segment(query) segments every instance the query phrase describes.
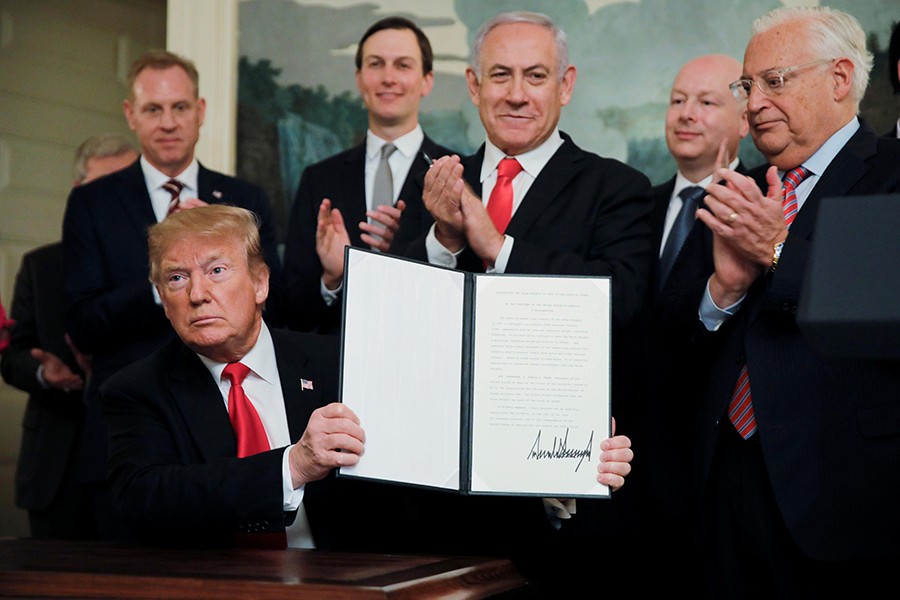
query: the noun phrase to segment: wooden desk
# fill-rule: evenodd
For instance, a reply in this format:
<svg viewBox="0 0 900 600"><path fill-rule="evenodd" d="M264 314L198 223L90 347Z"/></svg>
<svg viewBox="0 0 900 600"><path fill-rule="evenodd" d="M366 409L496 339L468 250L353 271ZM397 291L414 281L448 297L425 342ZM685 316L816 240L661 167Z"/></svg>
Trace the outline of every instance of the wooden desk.
<svg viewBox="0 0 900 600"><path fill-rule="evenodd" d="M245 598L261 599L434 598L452 596L456 598L483 598L495 595L515 596L525 588L525 581L508 560L478 558L355 554L293 549L284 550L178 550L89 542L63 542L0 538L0 597L33 598L109 598L146 599Z"/></svg>

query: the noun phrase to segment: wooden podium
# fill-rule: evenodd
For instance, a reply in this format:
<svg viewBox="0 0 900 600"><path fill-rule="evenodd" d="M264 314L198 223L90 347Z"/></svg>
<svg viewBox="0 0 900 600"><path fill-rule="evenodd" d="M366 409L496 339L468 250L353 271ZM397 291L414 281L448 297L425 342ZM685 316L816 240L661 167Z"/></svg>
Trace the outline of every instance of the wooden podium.
<svg viewBox="0 0 900 600"><path fill-rule="evenodd" d="M67 542L0 538L0 597L35 598L210 599L221 598L284 599L415 598L484 598L499 595L510 599L525 592L526 582L507 559L340 553L311 550L179 550L94 542Z"/></svg>

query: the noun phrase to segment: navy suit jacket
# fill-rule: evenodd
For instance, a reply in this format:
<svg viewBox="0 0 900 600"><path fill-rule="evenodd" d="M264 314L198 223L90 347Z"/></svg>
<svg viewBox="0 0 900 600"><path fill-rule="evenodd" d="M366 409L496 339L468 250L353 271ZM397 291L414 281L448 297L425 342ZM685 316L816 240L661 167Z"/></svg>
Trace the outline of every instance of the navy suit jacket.
<svg viewBox="0 0 900 600"><path fill-rule="evenodd" d="M283 511L282 472L283 447L238 460L237 445L220 390L200 358L177 338L158 351L120 371L101 386L101 396L110 434L110 477L117 509L142 539L176 545L229 545L237 532L251 530L277 530L292 522L295 514ZM336 399L338 376L338 343L333 337L271 329L292 443L301 438L313 410ZM353 515L340 516L341 497L329 497L336 478L330 476L324 480L306 484L303 501L317 548L328 548L337 542L333 531ZM301 389L300 378L313 382L312 389Z"/></svg>
<svg viewBox="0 0 900 600"><path fill-rule="evenodd" d="M671 516L686 517L691 513L692 497L689 487L683 485L683 453L671 451L677 447L683 448L693 437L700 397L706 383L708 360L691 341L697 341L697 308L705 291L707 282L714 269L711 232L702 221L696 220L678 255L665 285L659 290L659 258L666 217L677 178L673 178L653 188L650 221L653 258L644 315L641 319L642 334L634 336L643 360L639 368L630 372L632 385L640 394L642 434L633 440L635 451L635 478L646 478L656 501ZM746 175L747 170L739 163L735 170Z"/></svg>
<svg viewBox="0 0 900 600"><path fill-rule="evenodd" d="M316 229L319 206L324 198L330 199L333 207L341 211L352 247L368 247L362 240L358 224L366 220L365 167L365 142L306 168L302 174L292 209L286 234L284 259L288 301L291 309L286 316L286 325L293 329L337 333L341 323L341 304L339 300L328 308L321 296L320 283L323 269L316 250ZM423 182L428 165L419 151L412 164L399 196L408 205L401 219L406 220L408 214L417 214L421 211ZM421 147L432 159L452 153L449 149L439 146L426 136Z"/></svg>
<svg viewBox="0 0 900 600"><path fill-rule="evenodd" d="M66 328L79 350L93 356L92 373L86 392L88 410L81 463L82 478L93 481L103 481L105 473L105 434L96 400L99 385L122 367L153 352L175 336L161 306L155 302L149 281L147 230L156 221L139 160L125 169L72 189L67 203L63 224L63 244L66 291ZM260 219L260 236L266 260L270 268L270 305L277 309L282 286L282 273L277 251L275 229L267 196L258 186L201 167L198 176L199 197L208 203L233 204L253 211Z"/></svg>
<svg viewBox="0 0 900 600"><path fill-rule="evenodd" d="M802 552L818 561L900 557L900 407L900 366L896 362L841 359L822 355L809 343L797 326L796 313L821 198L894 193L900 191L900 141L876 136L864 123L821 175L792 225L776 270L756 280L736 314L709 339L719 345L699 419L697 493L702 494L707 485L721 427L731 427L725 412L743 358L748 366L759 438L770 484L787 529ZM765 191L765 165L751 172ZM847 244L866 231L847 231ZM895 266L886 265L885 277L897 272Z"/></svg>
<svg viewBox="0 0 900 600"><path fill-rule="evenodd" d="M46 510L56 497L73 465L69 457L76 447L84 412L81 390L66 392L56 389L45 389L36 377L40 362L29 354L32 348L40 348L57 356L75 373L82 373L65 340L64 313L63 261L61 243L54 243L36 249L24 255L17 277L10 315L16 322L12 330L9 347L4 351L0 366L5 381L29 394L22 425L23 429L16 473L16 504L21 508L34 511Z"/></svg>

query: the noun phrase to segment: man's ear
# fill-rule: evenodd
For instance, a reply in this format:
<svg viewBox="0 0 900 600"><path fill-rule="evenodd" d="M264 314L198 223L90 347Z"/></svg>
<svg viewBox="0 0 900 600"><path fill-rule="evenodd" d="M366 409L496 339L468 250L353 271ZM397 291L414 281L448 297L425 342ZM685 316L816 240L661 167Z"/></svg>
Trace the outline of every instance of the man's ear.
<svg viewBox="0 0 900 600"><path fill-rule="evenodd" d="M574 88L576 77L577 76L576 69L573 65L569 65L564 72L561 82L561 87L560 91L561 97L560 101L562 106L566 105L570 102Z"/></svg>
<svg viewBox="0 0 900 600"><path fill-rule="evenodd" d="M480 82L476 73L469 67L466 70L466 81L471 100L475 106L479 106L480 94Z"/></svg>
<svg viewBox="0 0 900 600"><path fill-rule="evenodd" d="M854 69L854 65L848 58L840 58L835 61L831 71L834 84L834 100L839 102L845 99L851 92Z"/></svg>

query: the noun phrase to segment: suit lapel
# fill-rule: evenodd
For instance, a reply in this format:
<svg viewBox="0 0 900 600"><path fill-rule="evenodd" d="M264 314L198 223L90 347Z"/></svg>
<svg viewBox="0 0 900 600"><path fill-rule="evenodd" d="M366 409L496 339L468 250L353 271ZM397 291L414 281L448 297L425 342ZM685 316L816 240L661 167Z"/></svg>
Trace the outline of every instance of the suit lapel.
<svg viewBox="0 0 900 600"><path fill-rule="evenodd" d="M234 199L228 197L227 190L221 189L222 178L221 174L206 168L200 163L198 173L198 197L205 202L213 204L235 204Z"/></svg>
<svg viewBox="0 0 900 600"><path fill-rule="evenodd" d="M823 198L844 196L868 171L870 167L865 161L875 154L877 138L865 130L865 126L861 124L860 128L834 158L816 183L791 226L790 233L808 239L813 233L819 201Z"/></svg>
<svg viewBox="0 0 900 600"><path fill-rule="evenodd" d="M139 231L139 239L145 238L147 228L157 222L147 187L140 160L138 160L121 172L120 189L114 201L125 213L128 221ZM121 202L121 198L133 198L135 201Z"/></svg>
<svg viewBox="0 0 900 600"><path fill-rule="evenodd" d="M564 143L550 159L532 185L514 214L505 232L514 238L523 236L535 222L546 210L551 203L558 200L561 192L568 184L578 171L581 153L566 136Z"/></svg>
<svg viewBox="0 0 900 600"><path fill-rule="evenodd" d="M224 456L236 456L237 450L236 443L221 392L205 366L195 354L182 344L178 346L170 378L172 395L186 422L191 435L205 460L210 460Z"/></svg>
<svg viewBox="0 0 900 600"><path fill-rule="evenodd" d="M414 158L402 188L398 199L402 199L408 204L415 201L421 201L423 193L423 186L424 178L429 166L422 155L423 149L433 159L435 159L436 149L430 139L426 135L419 150Z"/></svg>
<svg viewBox="0 0 900 600"><path fill-rule="evenodd" d="M344 166L333 176L337 179L334 183L340 191L332 201L333 206L340 209L345 222L350 239L351 245L358 247L369 247L361 241L361 232L357 224L367 219L365 214L367 207L366 200L365 177L366 145L364 141L363 143L352 148L344 157Z"/></svg>
<svg viewBox="0 0 900 600"><path fill-rule="evenodd" d="M305 352L289 338L276 330L271 329L284 400L290 435L292 442L299 440L305 430L312 412L321 405L321 389L324 382L320 380L318 370Z"/></svg>

